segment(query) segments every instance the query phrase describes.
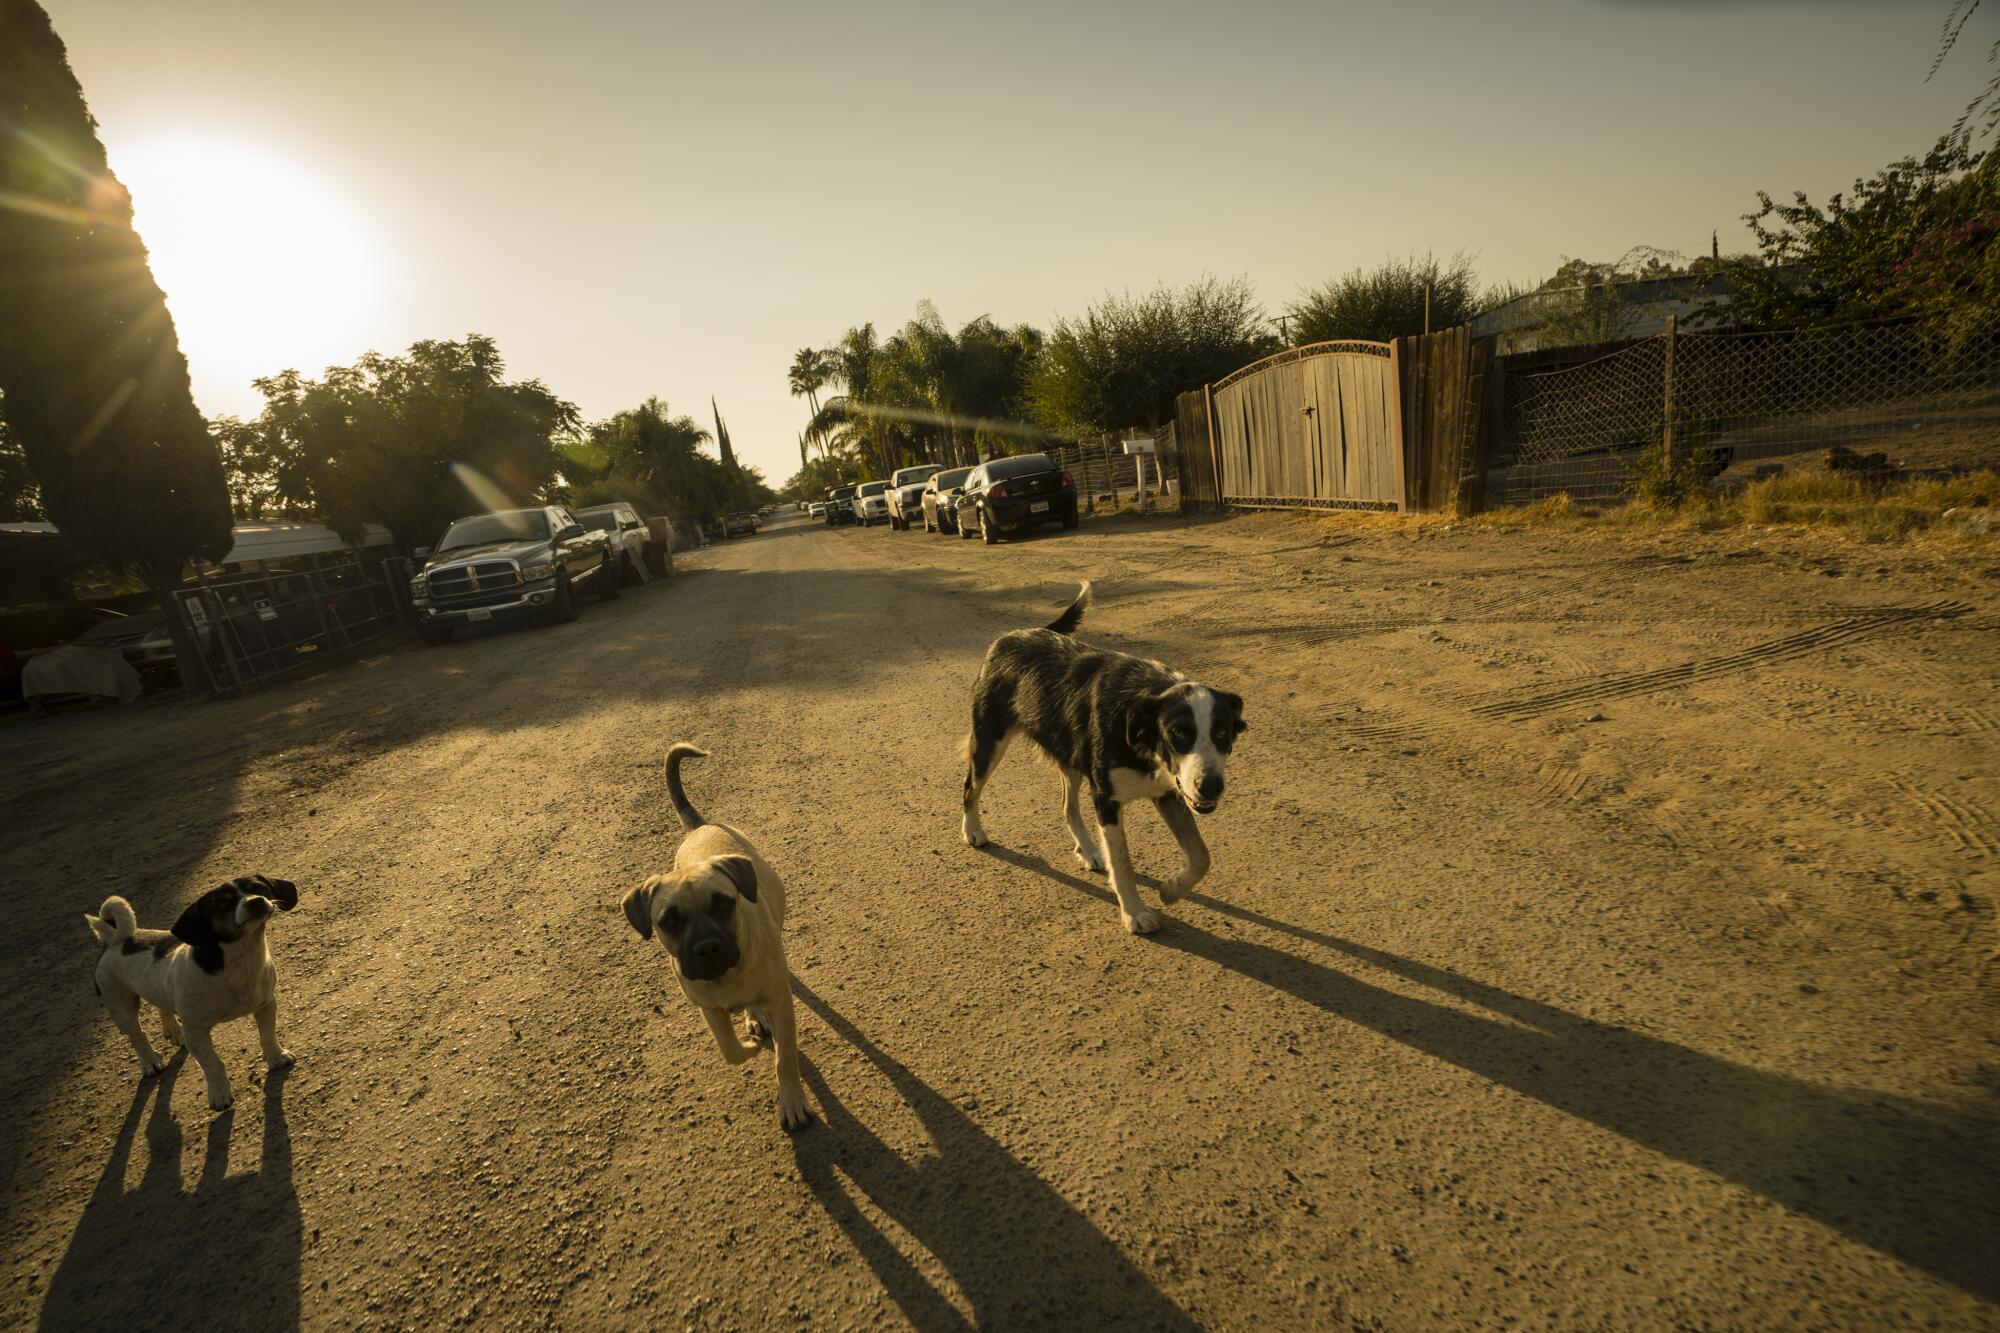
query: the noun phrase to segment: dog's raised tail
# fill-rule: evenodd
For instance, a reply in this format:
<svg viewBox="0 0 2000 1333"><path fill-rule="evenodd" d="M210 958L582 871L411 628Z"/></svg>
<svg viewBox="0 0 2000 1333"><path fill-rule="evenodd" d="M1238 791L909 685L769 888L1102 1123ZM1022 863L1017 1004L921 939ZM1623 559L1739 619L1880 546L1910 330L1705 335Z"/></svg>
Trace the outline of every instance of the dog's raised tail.
<svg viewBox="0 0 2000 1333"><path fill-rule="evenodd" d="M1064 611L1044 628L1067 636L1075 631L1093 598L1093 586L1089 580L1083 580L1077 595Z"/></svg>
<svg viewBox="0 0 2000 1333"><path fill-rule="evenodd" d="M107 947L124 942L133 936L137 928L136 915L125 899L114 895L104 901L97 915L85 914L86 923L100 944Z"/></svg>
<svg viewBox="0 0 2000 1333"><path fill-rule="evenodd" d="M688 801L681 783L680 766L683 759L688 757L707 758L710 753L686 742L671 745L666 755L666 769L669 794L675 810L685 830L690 832L706 823L704 818Z"/></svg>

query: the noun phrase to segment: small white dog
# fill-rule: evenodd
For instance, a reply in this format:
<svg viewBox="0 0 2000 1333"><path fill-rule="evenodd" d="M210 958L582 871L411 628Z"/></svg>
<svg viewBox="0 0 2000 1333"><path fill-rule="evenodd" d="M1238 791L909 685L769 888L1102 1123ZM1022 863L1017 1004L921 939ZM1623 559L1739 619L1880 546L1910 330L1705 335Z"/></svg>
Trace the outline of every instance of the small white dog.
<svg viewBox="0 0 2000 1333"><path fill-rule="evenodd" d="M267 1067L274 1071L292 1066L295 1058L278 1042L275 969L265 941L265 925L277 910L291 911L299 897L293 883L259 876L239 877L206 893L184 911L170 931L140 929L131 905L116 895L105 900L98 915L85 914L86 923L104 949L96 968L96 986L111 1020L128 1038L139 1058L143 1079L163 1071L165 1062L148 1041L138 1020L141 1000L161 1010L161 1031L165 1041L186 1047L205 1074L210 1105L216 1112L229 1108L234 1098L224 1064L214 1050L210 1030L218 1023L254 1014Z"/></svg>

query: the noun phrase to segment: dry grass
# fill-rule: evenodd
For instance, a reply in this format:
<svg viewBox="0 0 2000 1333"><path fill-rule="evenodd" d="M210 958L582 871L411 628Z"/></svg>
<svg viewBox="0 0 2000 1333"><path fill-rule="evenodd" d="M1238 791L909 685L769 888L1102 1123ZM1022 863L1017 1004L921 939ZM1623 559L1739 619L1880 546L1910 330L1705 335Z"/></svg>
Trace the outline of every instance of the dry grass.
<svg viewBox="0 0 2000 1333"><path fill-rule="evenodd" d="M1679 528L1705 531L1740 526L1770 526L1842 530L1870 541L1890 541L1918 536L1976 541L2000 536L2000 473L1988 470L1951 480L1879 484L1837 472L1799 472L1756 481L1731 492L1670 507L1640 501L1599 507L1573 503L1566 494L1481 515L1474 522L1497 528Z"/></svg>

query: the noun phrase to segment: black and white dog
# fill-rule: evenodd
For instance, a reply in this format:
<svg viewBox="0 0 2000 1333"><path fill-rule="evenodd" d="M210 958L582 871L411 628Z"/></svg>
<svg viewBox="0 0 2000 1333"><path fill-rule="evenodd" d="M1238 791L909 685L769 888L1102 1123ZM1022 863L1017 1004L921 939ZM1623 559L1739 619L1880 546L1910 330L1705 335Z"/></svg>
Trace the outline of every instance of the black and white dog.
<svg viewBox="0 0 2000 1333"><path fill-rule="evenodd" d="M1139 900L1120 812L1126 803L1153 800L1183 851L1186 865L1159 890L1168 905L1190 892L1209 869L1209 854L1190 809L1206 814L1217 808L1225 787L1224 761L1244 727L1240 696L1193 682L1161 663L1080 644L1071 637L1092 597L1088 580L1068 608L1045 628L1009 632L991 644L974 690L963 802L963 838L973 848L988 842L980 817L981 792L1013 737L1023 734L1059 768L1064 782L1064 812L1078 858L1089 871L1108 869L1124 925L1133 934L1151 933L1161 925L1160 914ZM1101 834L1101 857L1079 815L1079 793L1088 789Z"/></svg>

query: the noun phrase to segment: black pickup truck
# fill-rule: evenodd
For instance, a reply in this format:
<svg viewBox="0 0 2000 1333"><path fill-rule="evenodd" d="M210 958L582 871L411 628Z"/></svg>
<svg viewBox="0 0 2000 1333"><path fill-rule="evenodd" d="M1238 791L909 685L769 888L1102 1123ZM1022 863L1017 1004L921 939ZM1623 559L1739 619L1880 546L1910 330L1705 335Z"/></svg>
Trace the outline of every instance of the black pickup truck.
<svg viewBox="0 0 2000 1333"><path fill-rule="evenodd" d="M512 619L541 618L555 624L576 620L578 588L594 591L605 600L615 599L621 590L606 534L583 527L565 508L551 506L476 515L453 522L409 584L421 639L428 646L449 642L457 626Z"/></svg>

